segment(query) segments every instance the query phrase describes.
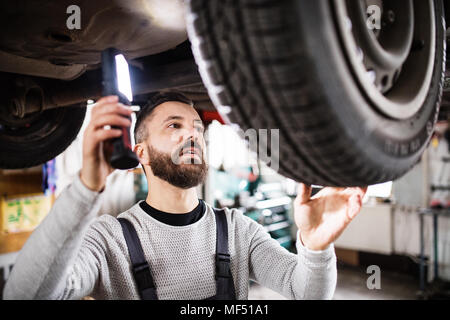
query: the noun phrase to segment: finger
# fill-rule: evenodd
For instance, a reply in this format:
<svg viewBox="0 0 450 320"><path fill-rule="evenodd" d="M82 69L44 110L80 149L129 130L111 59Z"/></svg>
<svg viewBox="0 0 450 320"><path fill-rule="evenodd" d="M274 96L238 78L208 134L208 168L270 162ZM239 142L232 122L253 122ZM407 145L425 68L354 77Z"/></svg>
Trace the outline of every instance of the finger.
<svg viewBox="0 0 450 320"><path fill-rule="evenodd" d="M131 122L129 119L119 115L111 114L109 114L102 117L97 118L92 120L91 124L94 129L102 128L107 125L112 126L127 127L131 126Z"/></svg>
<svg viewBox="0 0 450 320"><path fill-rule="evenodd" d="M301 183L299 183L298 186L297 191L297 195L296 200L300 203L298 204L303 204L309 201L311 196L312 188L311 186Z"/></svg>
<svg viewBox="0 0 450 320"><path fill-rule="evenodd" d="M362 202L361 197L359 194L355 194L351 196L348 201L348 208L347 210L349 219L351 220L355 218L356 216L360 211L362 206Z"/></svg>
<svg viewBox="0 0 450 320"><path fill-rule="evenodd" d="M118 96L112 95L108 96L106 96L99 99L94 105L93 110L98 108L105 104L112 103L116 103L120 100L118 100Z"/></svg>
<svg viewBox="0 0 450 320"><path fill-rule="evenodd" d="M97 113L102 109L104 105L114 103L118 103L118 97L116 96L105 96L107 97L103 97L96 102L93 106L92 110L91 111L91 115L93 116Z"/></svg>
<svg viewBox="0 0 450 320"><path fill-rule="evenodd" d="M368 187L367 186L365 187L360 187L356 188L355 193L356 194L358 194L361 198L362 199L365 195L367 191Z"/></svg>
<svg viewBox="0 0 450 320"><path fill-rule="evenodd" d="M367 187L363 188L364 187L347 187L349 188L344 188L346 189L342 192L345 194L349 196L350 197L354 195L358 195L362 198L365 194L367 190Z"/></svg>
<svg viewBox="0 0 450 320"><path fill-rule="evenodd" d="M83 143L83 153L90 154L93 152L96 153L100 144L104 141L122 136L122 130L118 129L108 129L110 130L104 129L94 130L88 126L84 134Z"/></svg>
<svg viewBox="0 0 450 320"><path fill-rule="evenodd" d="M359 188L362 193L362 195L363 197L366 193L368 189L368 186L364 186L366 187L361 187Z"/></svg>
<svg viewBox="0 0 450 320"><path fill-rule="evenodd" d="M119 137L122 135L122 130L118 129L103 129L101 130L97 130L93 135L93 139L95 140L95 144L111 139Z"/></svg>
<svg viewBox="0 0 450 320"><path fill-rule="evenodd" d="M319 192L315 194L313 198L316 198L326 196L332 194L336 194L343 191L346 188L338 187L324 187L324 188L319 191Z"/></svg>

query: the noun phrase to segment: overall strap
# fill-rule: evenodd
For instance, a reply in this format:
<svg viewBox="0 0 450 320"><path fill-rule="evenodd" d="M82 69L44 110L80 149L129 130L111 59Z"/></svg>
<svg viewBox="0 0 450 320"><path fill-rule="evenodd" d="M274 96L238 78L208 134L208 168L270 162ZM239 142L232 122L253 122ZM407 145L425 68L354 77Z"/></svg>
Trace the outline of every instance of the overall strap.
<svg viewBox="0 0 450 320"><path fill-rule="evenodd" d="M122 218L117 218L121 226L128 249L132 266L133 277L137 286L140 297L143 300L157 300L156 288L152 277L150 267L145 258L141 244L136 231L132 224L129 220Z"/></svg>
<svg viewBox="0 0 450 320"><path fill-rule="evenodd" d="M224 209L218 209L214 208L216 224L216 277L216 285L217 291L215 299L220 300L235 300L235 289L230 266L230 256L228 248L228 229L226 215Z"/></svg>

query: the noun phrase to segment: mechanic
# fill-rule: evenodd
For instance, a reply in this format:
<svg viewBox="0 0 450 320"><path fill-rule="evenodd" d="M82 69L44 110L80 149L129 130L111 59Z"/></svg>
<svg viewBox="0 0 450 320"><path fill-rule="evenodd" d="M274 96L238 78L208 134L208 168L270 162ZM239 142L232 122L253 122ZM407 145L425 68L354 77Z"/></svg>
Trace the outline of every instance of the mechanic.
<svg viewBox="0 0 450 320"><path fill-rule="evenodd" d="M197 197L196 188L206 177L204 126L190 99L178 92L158 93L138 114L135 129L135 145L133 149L145 171L149 188L147 197L116 217L109 215L97 216L107 177L113 170L105 159L110 151L110 139L121 135L121 131L107 126L131 126L130 121L121 115L130 116L132 111L119 103L116 96L103 97L94 106L90 122L84 133L82 168L73 183L63 190L47 216L32 234L22 249L4 289L4 299L80 299L86 296L99 299L248 299L249 278L291 299L332 299L337 281L336 259L333 242L360 210L366 188L325 188L311 198L311 187L300 183L294 205L295 222L298 228L296 236L296 254L289 252L267 233L262 226L236 209L217 209Z"/></svg>

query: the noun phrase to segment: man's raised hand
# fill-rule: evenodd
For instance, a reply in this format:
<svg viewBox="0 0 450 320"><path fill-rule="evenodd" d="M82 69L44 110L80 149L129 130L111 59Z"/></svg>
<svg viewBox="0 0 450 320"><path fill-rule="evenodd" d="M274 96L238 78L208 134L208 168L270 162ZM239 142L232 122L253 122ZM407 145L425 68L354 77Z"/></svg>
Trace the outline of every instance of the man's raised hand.
<svg viewBox="0 0 450 320"><path fill-rule="evenodd" d="M131 121L127 118L133 113L131 109L118 102L118 96L108 96L100 99L93 108L91 114L91 120L84 133L83 144L83 162L80 177L84 185L91 190L99 192L105 187L107 176L115 170L110 166L108 159L112 151L112 143L111 139L122 136L122 130L110 128L114 126L119 127L130 127Z"/></svg>

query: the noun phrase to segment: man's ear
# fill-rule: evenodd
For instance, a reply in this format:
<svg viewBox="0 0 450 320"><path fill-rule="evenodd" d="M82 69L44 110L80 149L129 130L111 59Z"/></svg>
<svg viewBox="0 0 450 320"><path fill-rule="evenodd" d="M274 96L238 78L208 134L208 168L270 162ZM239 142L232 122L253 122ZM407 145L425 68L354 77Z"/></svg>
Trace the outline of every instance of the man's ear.
<svg viewBox="0 0 450 320"><path fill-rule="evenodd" d="M133 150L137 156L139 160L140 163L144 165L149 165L150 160L149 159L149 155L148 150L144 144L143 143L139 143L134 146Z"/></svg>

